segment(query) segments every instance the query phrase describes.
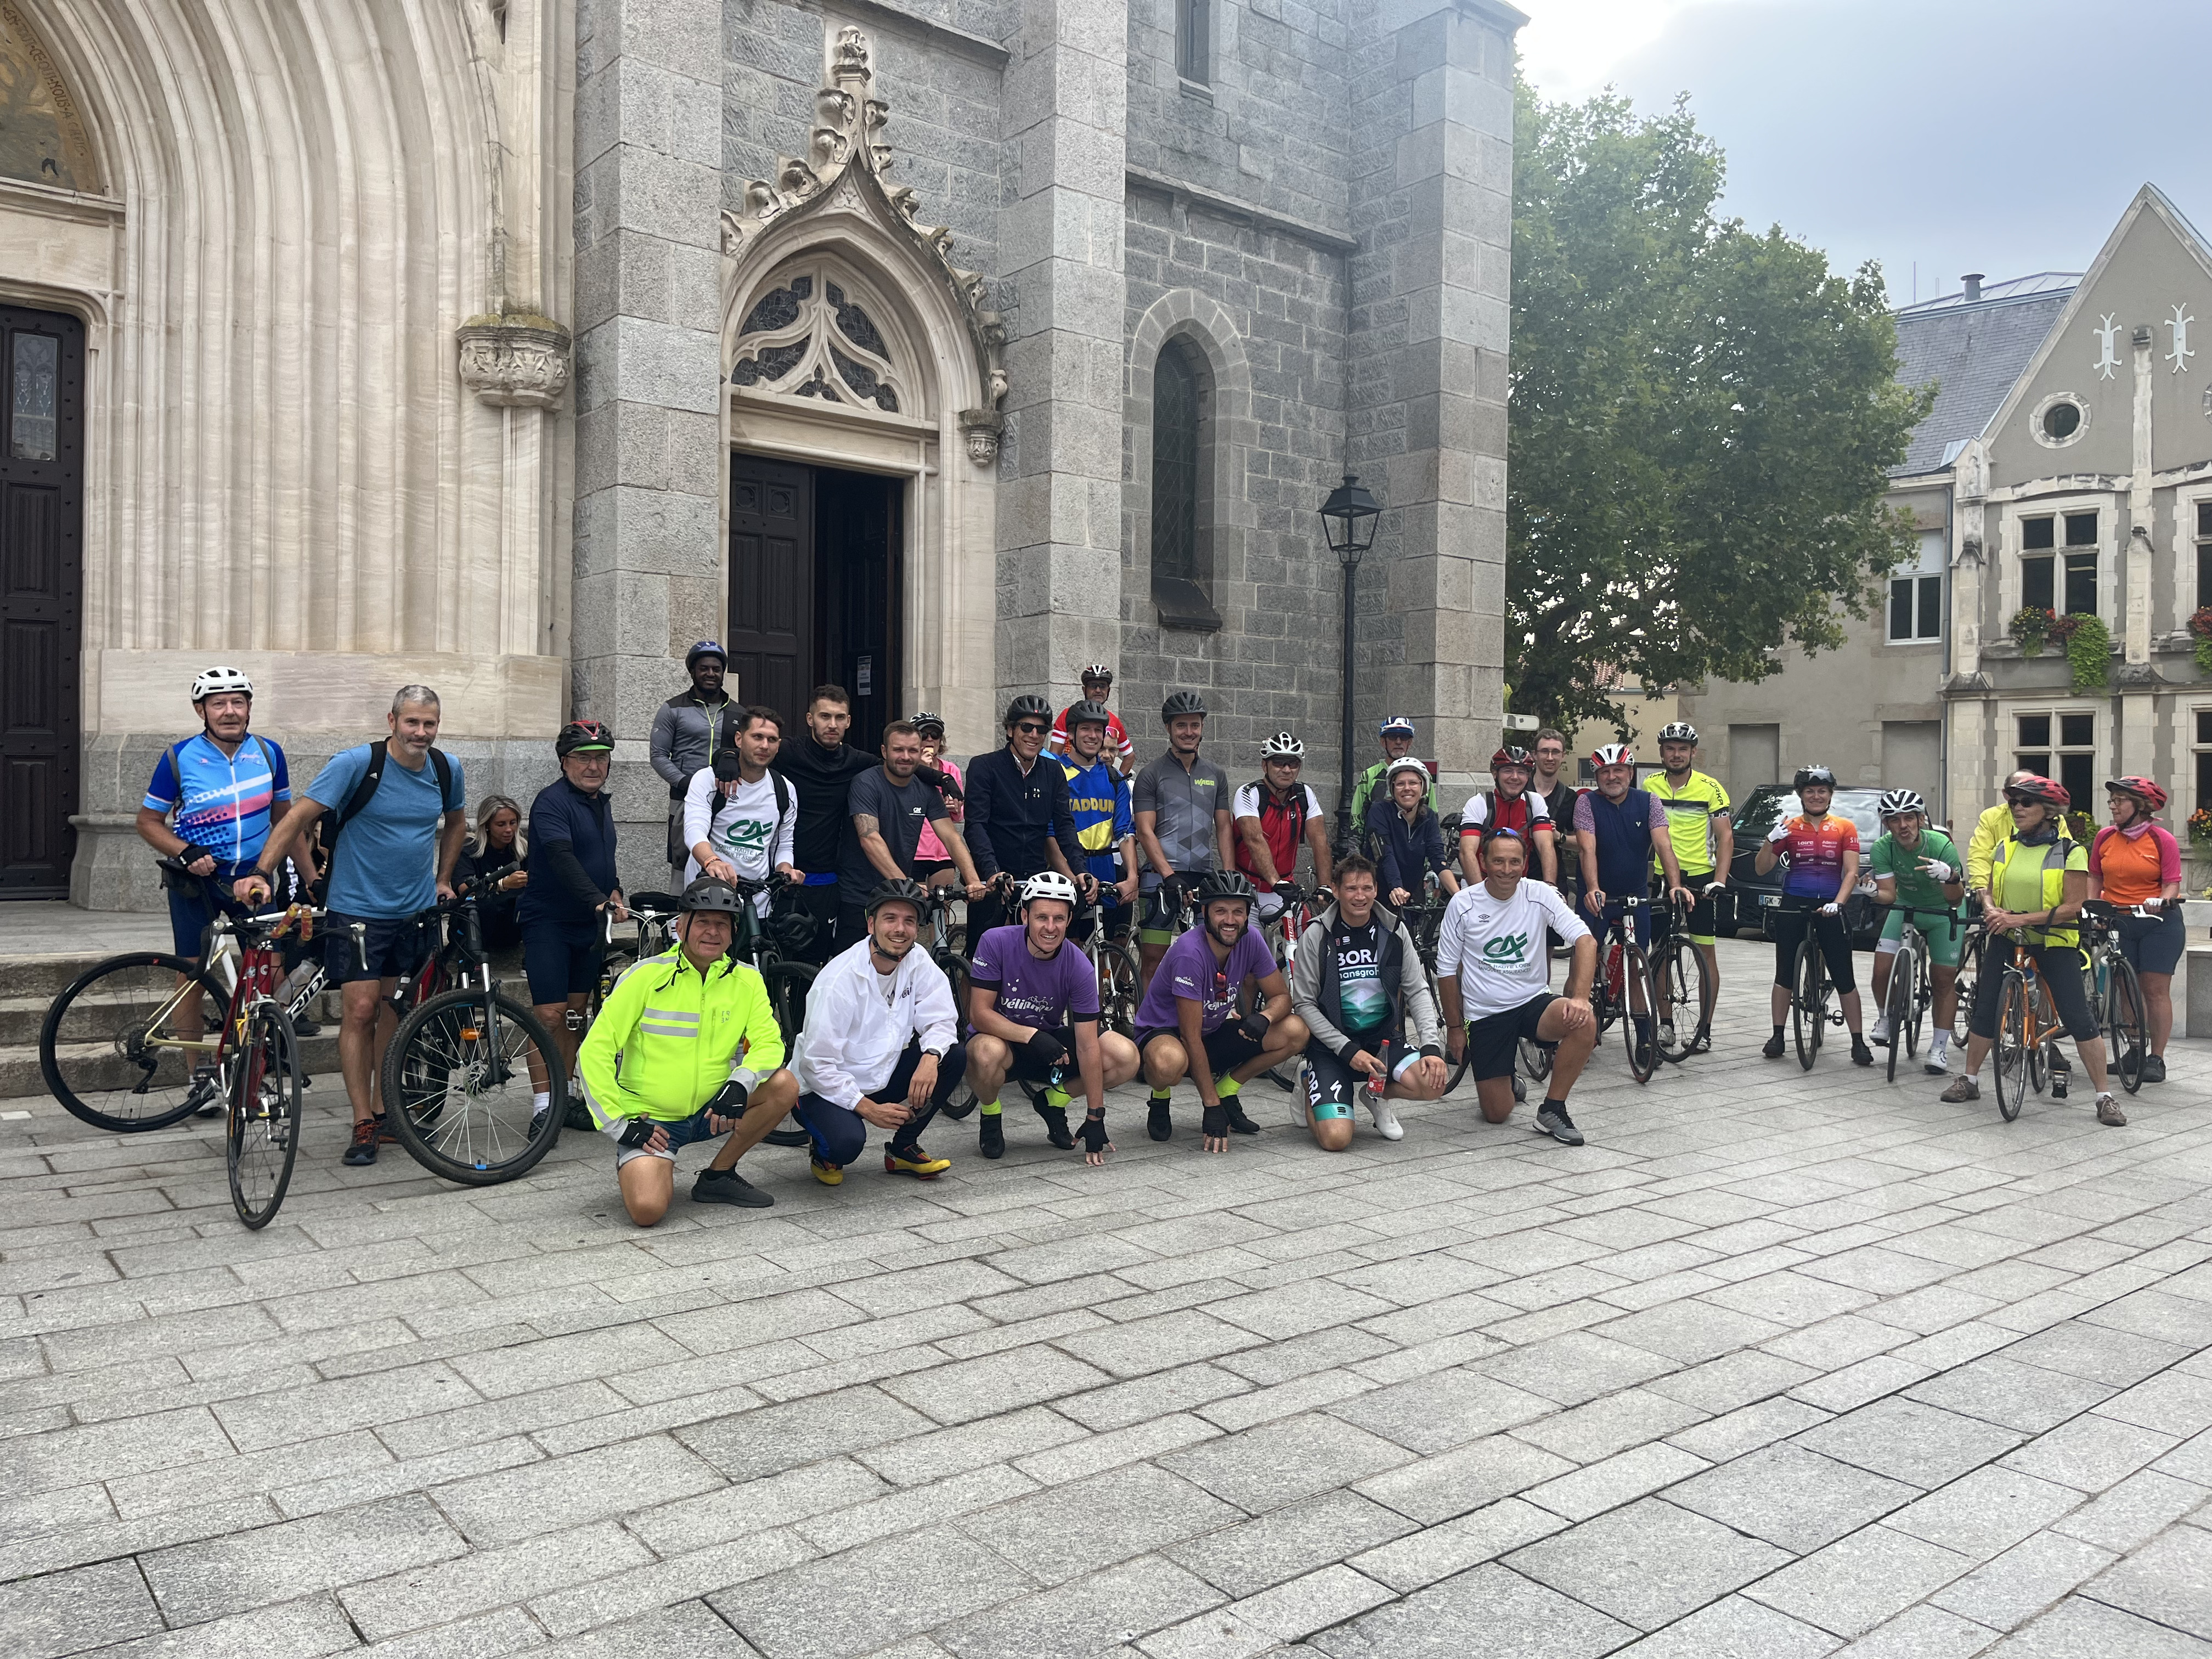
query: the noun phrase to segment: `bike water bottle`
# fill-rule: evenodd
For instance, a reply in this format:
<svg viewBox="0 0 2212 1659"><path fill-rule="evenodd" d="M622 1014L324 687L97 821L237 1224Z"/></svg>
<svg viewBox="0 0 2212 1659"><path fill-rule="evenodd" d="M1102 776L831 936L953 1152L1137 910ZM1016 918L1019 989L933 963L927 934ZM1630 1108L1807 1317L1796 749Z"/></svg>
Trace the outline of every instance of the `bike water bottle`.
<svg viewBox="0 0 2212 1659"><path fill-rule="evenodd" d="M1382 1063L1381 1071L1368 1077L1366 1087L1372 1100L1379 1100L1383 1097L1388 1085L1391 1066L1391 1045L1387 1041L1381 1046L1380 1057Z"/></svg>

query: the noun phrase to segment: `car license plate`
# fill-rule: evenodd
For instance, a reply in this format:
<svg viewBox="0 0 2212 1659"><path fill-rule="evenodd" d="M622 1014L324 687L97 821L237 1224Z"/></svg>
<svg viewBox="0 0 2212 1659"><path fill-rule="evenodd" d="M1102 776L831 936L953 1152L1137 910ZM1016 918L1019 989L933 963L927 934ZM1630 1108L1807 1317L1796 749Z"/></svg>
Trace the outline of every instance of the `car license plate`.
<svg viewBox="0 0 2212 1659"><path fill-rule="evenodd" d="M1778 904L1780 895L1769 893L1759 895L1759 902L1761 908L1771 908Z"/></svg>

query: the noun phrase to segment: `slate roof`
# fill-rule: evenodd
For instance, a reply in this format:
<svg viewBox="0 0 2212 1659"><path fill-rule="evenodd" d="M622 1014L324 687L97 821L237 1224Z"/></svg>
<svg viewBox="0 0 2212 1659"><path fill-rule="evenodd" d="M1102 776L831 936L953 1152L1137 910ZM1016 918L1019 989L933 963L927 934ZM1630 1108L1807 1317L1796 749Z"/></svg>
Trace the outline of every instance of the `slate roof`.
<svg viewBox="0 0 2212 1659"><path fill-rule="evenodd" d="M2053 326L2081 281L2081 273L2050 272L1984 285L1979 299L1969 301L1961 292L1895 311L1900 382L1915 388L1935 380L1940 386L1934 409L1912 435L1905 462L1891 473L1901 477L1936 471L1948 464L1956 444L1981 435Z"/></svg>

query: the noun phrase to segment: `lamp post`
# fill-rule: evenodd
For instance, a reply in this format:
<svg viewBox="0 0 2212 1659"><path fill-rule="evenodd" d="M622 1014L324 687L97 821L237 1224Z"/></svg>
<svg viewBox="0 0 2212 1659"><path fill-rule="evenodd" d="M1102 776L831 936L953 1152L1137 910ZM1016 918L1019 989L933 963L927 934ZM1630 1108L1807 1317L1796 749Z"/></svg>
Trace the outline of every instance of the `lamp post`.
<svg viewBox="0 0 2212 1659"><path fill-rule="evenodd" d="M1354 828L1350 819L1354 786L1355 716L1354 712L1354 588L1358 564L1371 545L1381 508L1370 493L1358 483L1356 475L1346 472L1340 485L1332 490L1320 508L1329 546L1338 557L1341 571L1343 612L1341 692L1340 791L1338 815L1338 842L1342 848L1353 846Z"/></svg>

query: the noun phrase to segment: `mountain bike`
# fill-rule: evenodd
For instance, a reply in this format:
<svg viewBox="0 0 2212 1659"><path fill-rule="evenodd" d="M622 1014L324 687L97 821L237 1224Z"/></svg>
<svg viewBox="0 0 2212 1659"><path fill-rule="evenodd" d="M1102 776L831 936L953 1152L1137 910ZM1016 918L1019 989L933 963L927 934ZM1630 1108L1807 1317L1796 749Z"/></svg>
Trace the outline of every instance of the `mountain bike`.
<svg viewBox="0 0 2212 1659"><path fill-rule="evenodd" d="M2138 1093L2142 1085L2142 1058L2148 1052L2147 1007L2136 971L2123 952L2116 923L2123 914L2155 921L2165 913L2140 906L2122 908L2100 899L2085 902L2086 946L2091 967L2088 987L2092 1009L2108 1037L2108 1065L2128 1094Z"/></svg>
<svg viewBox="0 0 2212 1659"><path fill-rule="evenodd" d="M1893 955L1883 1012L1889 1032L1887 1080L1894 1082L1900 1051L1909 1057L1917 1056L1923 1028L1934 1000L1930 955L1925 934L1916 919L1923 917L1939 919L1947 924L1954 939L1960 924L1955 911L1893 904L1875 908L1900 912L1905 916L1899 948Z"/></svg>
<svg viewBox="0 0 2212 1659"><path fill-rule="evenodd" d="M465 1185L497 1185L527 1172L552 1148L564 1123L568 1079L559 1047L532 1008L500 993L483 950L476 895L501 874L493 871L416 917L432 933L422 966L399 979L389 1003L400 1018L387 1047L379 1082L386 1122L411 1156L432 1173ZM543 1089L548 1105L537 1109L533 1098Z"/></svg>

